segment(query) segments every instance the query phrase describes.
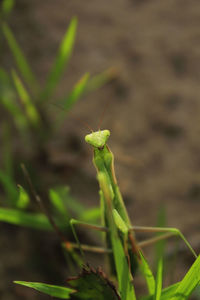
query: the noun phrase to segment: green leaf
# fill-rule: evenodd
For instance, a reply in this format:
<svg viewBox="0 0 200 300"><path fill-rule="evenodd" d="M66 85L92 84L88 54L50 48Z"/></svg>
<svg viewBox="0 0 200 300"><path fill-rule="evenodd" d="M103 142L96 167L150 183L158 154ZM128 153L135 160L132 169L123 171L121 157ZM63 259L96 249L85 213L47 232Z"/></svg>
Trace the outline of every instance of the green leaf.
<svg viewBox="0 0 200 300"><path fill-rule="evenodd" d="M3 0L2 3L2 11L4 15L8 15L12 10L14 6L15 2L14 0Z"/></svg>
<svg viewBox="0 0 200 300"><path fill-rule="evenodd" d="M95 208L88 209L88 208L82 213L81 213L79 217L80 219L81 220L85 222L93 222L99 220L101 217L101 211L99 207L93 207Z"/></svg>
<svg viewBox="0 0 200 300"><path fill-rule="evenodd" d="M75 288L78 291L73 294L73 299L78 299L82 300L83 299L88 300L93 299L98 300L102 300L106 299L111 300L119 300L121 299L119 295L116 290L115 286L108 280L106 276L102 271L101 269L95 270L87 266L88 267L84 267L80 275L76 277L68 279L67 281L71 287Z"/></svg>
<svg viewBox="0 0 200 300"><path fill-rule="evenodd" d="M86 93L97 90L98 89L105 85L107 83L113 80L117 77L118 73L118 71L114 68L110 68L92 77L91 78L88 82L86 89Z"/></svg>
<svg viewBox="0 0 200 300"><path fill-rule="evenodd" d="M19 191L19 195L18 199L16 203L16 207L20 209L24 209L27 208L30 202L30 198L28 194L25 190L21 185L18 185Z"/></svg>
<svg viewBox="0 0 200 300"><path fill-rule="evenodd" d="M12 74L12 75L15 85L17 91L21 101L23 105L27 116L32 125L36 126L37 127L40 123L40 117L36 109L34 104L24 86L22 82L15 71L13 69Z"/></svg>
<svg viewBox="0 0 200 300"><path fill-rule="evenodd" d="M47 82L44 90L42 94L42 101L43 101L49 98L53 92L61 77L71 56L74 44L77 26L77 18L74 17L71 21L69 26L60 45L57 56L54 63L51 71L47 80Z"/></svg>
<svg viewBox="0 0 200 300"><path fill-rule="evenodd" d="M89 77L89 73L87 73L82 76L82 77L75 85L69 95L64 99L62 101L64 108L67 111L69 111L74 104L78 101L83 94L85 90Z"/></svg>
<svg viewBox="0 0 200 300"><path fill-rule="evenodd" d="M75 290L70 288L59 286L42 283L33 282L19 281L14 281L14 283L25 286L31 288L48 295L62 299L70 299L70 295L75 292Z"/></svg>
<svg viewBox="0 0 200 300"><path fill-rule="evenodd" d="M174 296L170 299L173 300L179 300L188 299L188 298L197 285L199 284L200 280L200 255L199 255L187 273L180 283L175 291Z"/></svg>
<svg viewBox="0 0 200 300"><path fill-rule="evenodd" d="M163 260L161 257L158 262L157 277L156 276L155 291L154 300L160 300L161 298L162 285L162 281L163 265Z"/></svg>
<svg viewBox="0 0 200 300"><path fill-rule="evenodd" d="M179 282L174 284L173 284L162 290L161 299L162 300L167 300L171 299L172 295L173 297L174 292L177 288L179 284ZM150 295L152 296L146 296L139 299L141 300L153 300L154 296L155 295Z"/></svg>
<svg viewBox="0 0 200 300"><path fill-rule="evenodd" d="M139 266L142 273L145 278L147 284L148 290L150 295L154 295L155 291L155 280L152 272L149 266L149 265L146 260L142 253L143 252L140 252L141 262L140 264L139 262Z"/></svg>
<svg viewBox="0 0 200 300"><path fill-rule="evenodd" d="M50 200L53 205L60 214L64 217L66 222L69 222L69 216L66 210L66 208L60 194L55 189L51 189L50 188L49 193Z"/></svg>
<svg viewBox="0 0 200 300"><path fill-rule="evenodd" d="M72 107L80 98L84 93L86 88L89 77L89 73L86 73L75 85L72 90L68 96L59 101L62 105L64 109L59 116L57 122L57 126L55 127L59 127L66 115L66 114Z"/></svg>
<svg viewBox="0 0 200 300"><path fill-rule="evenodd" d="M8 25L4 23L2 26L3 33L7 41L11 51L19 70L20 70L22 77L23 75L24 80L31 88L33 87L36 89L38 89L38 84L36 79L26 59L11 30L8 26Z"/></svg>
<svg viewBox="0 0 200 300"><path fill-rule="evenodd" d="M16 101L16 93L14 90L12 84L11 86L10 78L4 69L0 68L0 85L1 95L0 100L1 104L5 107L5 109L9 111L9 112L12 116L15 123L17 127L20 131L25 129L28 127L28 123L21 109Z"/></svg>
<svg viewBox="0 0 200 300"><path fill-rule="evenodd" d="M35 229L48 230L52 230L52 226L49 222L46 216L42 214L40 214L25 212L14 209L0 208L0 221L9 223L15 225L29 227ZM58 221L55 223L57 224L59 228L65 228L65 230L67 226L66 222L65 224Z"/></svg>
<svg viewBox="0 0 200 300"><path fill-rule="evenodd" d="M12 178L13 177L11 177L1 170L0 171L0 182L2 185L7 195L9 201L11 205L15 206L17 198L18 192L17 193L17 188Z"/></svg>

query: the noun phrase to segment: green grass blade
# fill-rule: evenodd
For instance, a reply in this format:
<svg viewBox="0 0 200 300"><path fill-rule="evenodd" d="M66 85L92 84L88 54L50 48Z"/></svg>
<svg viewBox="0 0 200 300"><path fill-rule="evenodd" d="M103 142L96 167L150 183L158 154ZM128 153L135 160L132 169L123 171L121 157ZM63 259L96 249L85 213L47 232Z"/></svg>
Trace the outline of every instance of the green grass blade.
<svg viewBox="0 0 200 300"><path fill-rule="evenodd" d="M56 127L59 127L66 115L66 114L72 107L80 98L84 93L86 88L89 77L89 73L86 73L75 85L69 95L61 100L60 102L64 108L64 109L61 113L58 118L57 125Z"/></svg>
<svg viewBox="0 0 200 300"><path fill-rule="evenodd" d="M4 69L0 68L0 87L1 93L0 102L5 108L12 116L16 126L20 131L20 132L25 130L27 128L28 124L27 120L24 115L21 109L16 101L16 93L13 87L13 85L11 85L10 78Z"/></svg>
<svg viewBox="0 0 200 300"><path fill-rule="evenodd" d="M8 223L15 225L29 227L29 228L45 230L53 230L53 229L46 216L42 214L40 214L25 212L14 209L0 208L0 221ZM65 228L66 230L67 225L58 221L55 223L57 224L59 228Z"/></svg>
<svg viewBox="0 0 200 300"><path fill-rule="evenodd" d="M8 123L4 122L2 128L3 133L2 146L2 153L3 169L4 169L6 174L11 178L13 178L14 170L14 165L12 149L12 139L10 127Z"/></svg>
<svg viewBox="0 0 200 300"><path fill-rule="evenodd" d="M67 287L65 287L53 285L42 283L33 282L19 281L14 281L14 283L25 286L31 288L48 295L62 299L70 299L70 295L75 292L75 290Z"/></svg>
<svg viewBox="0 0 200 300"><path fill-rule="evenodd" d="M161 257L160 260L158 262L157 274L155 286L155 291L154 300L159 300L161 299L162 283L163 266L163 260Z"/></svg>
<svg viewBox="0 0 200 300"><path fill-rule="evenodd" d="M69 222L69 218L70 219L68 214L66 210L66 208L60 194L55 190L54 189L50 189L49 192L49 197L52 204L55 208L56 210L57 211L63 216L66 222Z"/></svg>
<svg viewBox="0 0 200 300"><path fill-rule="evenodd" d="M96 222L94 221L100 220L101 216L101 211L99 207L93 207L95 208L88 209L83 212L79 217L82 221L87 222Z"/></svg>
<svg viewBox="0 0 200 300"><path fill-rule="evenodd" d="M78 101L83 94L87 85L87 84L89 77L89 73L87 73L82 76L82 77L75 85L69 95L64 99L62 101L64 108L67 111L69 111L74 104Z"/></svg>
<svg viewBox="0 0 200 300"><path fill-rule="evenodd" d="M89 92L94 91L100 88L106 84L107 83L113 80L117 77L118 73L118 71L114 68L110 68L92 77L91 78L88 82L86 89L86 93Z"/></svg>
<svg viewBox="0 0 200 300"><path fill-rule="evenodd" d="M18 194L16 185L15 184L12 178L4 172L5 171L0 170L0 182L2 185L6 193L8 202L10 202L11 207L12 206L15 206Z"/></svg>
<svg viewBox="0 0 200 300"><path fill-rule="evenodd" d="M179 284L179 283L180 282L176 283L162 290L161 299L162 300L168 300L172 298L174 293L177 288ZM155 295L150 295L152 296L146 296L139 299L141 300L153 300L154 296Z"/></svg>
<svg viewBox="0 0 200 300"><path fill-rule="evenodd" d="M173 300L183 300L188 299L188 298L194 289L196 288L200 281L200 255L199 255L187 273L180 283L175 291L174 296L170 299Z"/></svg>
<svg viewBox="0 0 200 300"><path fill-rule="evenodd" d="M21 101L23 105L27 116L32 125L36 127L40 124L40 117L38 112L33 103L33 102L25 88L22 82L15 71L13 69L12 74L12 75L15 85L17 91Z"/></svg>
<svg viewBox="0 0 200 300"><path fill-rule="evenodd" d="M25 82L32 88L38 89L38 83L26 59L11 30L8 26L8 25L4 23L2 26L3 33L7 41L13 56L15 60L16 64L22 75Z"/></svg>
<svg viewBox="0 0 200 300"><path fill-rule="evenodd" d="M16 203L16 207L20 209L26 209L28 206L30 202L30 198L28 194L22 186L18 185L19 191L19 195Z"/></svg>
<svg viewBox="0 0 200 300"><path fill-rule="evenodd" d="M2 11L2 13L6 16L11 12L14 6L15 2L14 0L3 0L1 5Z"/></svg>
<svg viewBox="0 0 200 300"><path fill-rule="evenodd" d="M148 289L150 295L154 295L155 291L155 279L151 270L148 263L147 262L145 258L141 252L140 253L141 259L141 263L139 263L139 267L146 281Z"/></svg>
<svg viewBox="0 0 200 300"><path fill-rule="evenodd" d="M61 43L58 52L57 56L54 63L51 71L50 72L46 85L42 94L42 101L46 100L46 99L50 98L62 75L71 56L74 44L77 26L77 18L74 17L71 21L69 26Z"/></svg>

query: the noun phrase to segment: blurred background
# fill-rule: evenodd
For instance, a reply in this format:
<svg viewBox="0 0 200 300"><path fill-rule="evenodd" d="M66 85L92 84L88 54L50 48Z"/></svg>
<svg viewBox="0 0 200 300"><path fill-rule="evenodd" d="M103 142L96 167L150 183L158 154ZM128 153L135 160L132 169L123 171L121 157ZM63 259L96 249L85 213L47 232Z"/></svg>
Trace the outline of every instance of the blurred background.
<svg viewBox="0 0 200 300"><path fill-rule="evenodd" d="M41 209L32 199L29 204L19 204L17 183L28 189L20 166L23 162L27 167L36 190L49 205L48 192L50 188L70 187L69 207L74 198L81 211L98 207L98 187L95 170L92 164L92 151L83 139L89 130L86 123L95 131L101 123L101 128L111 130L109 145L115 156L116 171L120 188L134 225L155 226L160 208L164 207L168 226L180 228L198 253L200 249L200 102L200 5L198 1L172 0L165 1L153 0L137 0L83 1L79 0L57 1L19 0L15 1L1 1L0 64L0 184L1 218L0 253L0 294L2 300L27 299L49 299L49 297L25 288L14 286L12 280L39 281L62 285L69 274L68 265L64 263L64 256L61 249L59 237L53 232L29 228L12 224L11 217L6 223L5 209L10 209L10 215L16 217L15 212L41 213ZM51 72L59 48L64 51L61 44L67 29L75 32L73 49L70 53L66 70L60 54L60 68L57 58L57 69ZM178 264L171 272L174 279L180 280L192 261L192 258L181 243ZM102 259L94 255L88 259L94 267L102 263ZM86 238L91 245L95 242L95 235L85 232ZM20 61L15 60L20 57L18 45L24 55ZM28 70L24 60L25 56L29 64ZM150 250L144 249L148 257ZM23 197L28 197L22 190ZM65 106L71 101L73 105ZM56 120L62 120L62 125Z"/></svg>

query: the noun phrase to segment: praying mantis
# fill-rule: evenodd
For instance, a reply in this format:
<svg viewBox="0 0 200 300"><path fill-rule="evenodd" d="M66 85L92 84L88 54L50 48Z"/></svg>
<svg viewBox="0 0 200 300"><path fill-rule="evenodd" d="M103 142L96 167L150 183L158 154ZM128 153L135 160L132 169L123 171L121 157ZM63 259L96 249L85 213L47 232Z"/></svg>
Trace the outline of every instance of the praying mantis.
<svg viewBox="0 0 200 300"><path fill-rule="evenodd" d="M114 168L114 158L113 154L107 145L107 141L110 135L110 130L99 130L88 134L85 138L86 142L93 147L93 163L97 172L97 179L99 183L99 189L102 226L85 223L71 218L70 222L78 247L82 255L84 255L83 250L91 250L108 253L110 258L110 265L114 264L114 268L118 283L120 293L122 300L129 300L136 299L133 283L135 260L143 273L147 283L150 294L153 294L155 285L153 276L150 268L142 252L141 248L148 245L175 235L179 236L185 243L196 259L197 256L190 244L179 230L175 228L149 227L139 226L132 226L129 216L123 201L117 181ZM106 248L103 249L81 245L74 226L79 225L101 231L105 233ZM152 238L143 242L137 243L135 236L135 232L140 232L161 233L161 235Z"/></svg>

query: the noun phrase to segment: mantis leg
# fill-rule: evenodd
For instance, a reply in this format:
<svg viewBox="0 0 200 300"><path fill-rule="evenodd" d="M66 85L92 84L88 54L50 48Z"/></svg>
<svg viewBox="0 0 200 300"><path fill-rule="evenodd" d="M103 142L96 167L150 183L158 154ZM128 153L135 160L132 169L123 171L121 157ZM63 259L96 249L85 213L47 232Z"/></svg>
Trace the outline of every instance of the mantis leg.
<svg viewBox="0 0 200 300"><path fill-rule="evenodd" d="M197 255L190 244L182 233L181 231L176 228L155 227L138 226L134 226L129 229L130 231L141 232L148 232L159 233L163 233L163 235L156 237L140 243L140 246L146 246L150 244L152 244L162 239L165 239L174 236L179 236L184 242L190 251L191 251L195 258L197 258Z"/></svg>
<svg viewBox="0 0 200 300"><path fill-rule="evenodd" d="M79 225L85 227L95 230L106 232L109 230L107 228L102 226L96 225L91 224L79 221L75 219L71 219L70 221L70 225L72 229L73 234L76 241L81 254L84 259L84 254L83 249L79 240L78 236L76 232L75 225ZM85 245L87 248L89 247Z"/></svg>

